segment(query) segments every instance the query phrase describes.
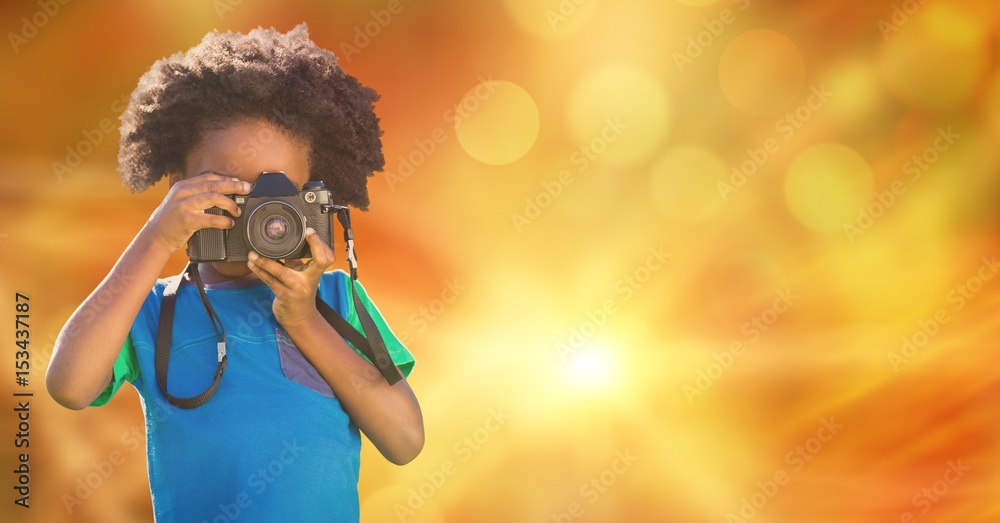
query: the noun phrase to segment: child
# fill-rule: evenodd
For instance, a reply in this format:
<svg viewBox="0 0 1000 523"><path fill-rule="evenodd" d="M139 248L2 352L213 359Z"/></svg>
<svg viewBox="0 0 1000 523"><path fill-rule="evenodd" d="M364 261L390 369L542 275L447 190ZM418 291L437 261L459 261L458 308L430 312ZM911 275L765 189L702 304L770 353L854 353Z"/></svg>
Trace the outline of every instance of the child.
<svg viewBox="0 0 1000 523"><path fill-rule="evenodd" d="M323 181L337 203L368 209L367 178L384 167L379 125L372 106L379 96L340 69L333 54L314 45L303 24L286 34L260 28L245 34L210 32L197 47L156 62L140 80L122 117L119 169L131 190L141 192L166 175L171 190L98 287L71 316L58 337L46 379L49 392L56 401L72 410L105 404L127 380L139 391L146 420L148 471L157 522L274 521L358 522L359 428L391 463L406 464L422 450L424 435L420 408L405 378L392 385L336 332L317 309L317 295L360 330L349 276L340 270L325 272L335 258L331 248L310 227L305 231L312 259L281 262L250 253L248 262L202 263L194 266L225 332L227 365L221 378L217 376L217 331L195 283L185 276L176 292L166 388L173 397L194 397L219 382L209 400L193 409L170 405L157 383L154 359L161 302L167 281L157 279L172 253L184 248L193 233L204 228L231 229L233 218L203 211L216 206L235 216L240 212L231 195L246 195L263 172L283 171L299 190L310 180ZM414 360L358 285L359 300L377 324L396 368L407 377Z"/></svg>

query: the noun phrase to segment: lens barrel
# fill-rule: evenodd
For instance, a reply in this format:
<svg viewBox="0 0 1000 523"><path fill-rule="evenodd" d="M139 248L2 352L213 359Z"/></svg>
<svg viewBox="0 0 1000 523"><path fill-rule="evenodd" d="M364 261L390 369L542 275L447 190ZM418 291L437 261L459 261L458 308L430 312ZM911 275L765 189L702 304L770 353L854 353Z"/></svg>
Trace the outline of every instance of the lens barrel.
<svg viewBox="0 0 1000 523"><path fill-rule="evenodd" d="M305 219L301 212L288 202L279 199L263 200L250 211L246 220L246 239L251 248L266 257L274 259L285 259L300 249L305 240Z"/></svg>

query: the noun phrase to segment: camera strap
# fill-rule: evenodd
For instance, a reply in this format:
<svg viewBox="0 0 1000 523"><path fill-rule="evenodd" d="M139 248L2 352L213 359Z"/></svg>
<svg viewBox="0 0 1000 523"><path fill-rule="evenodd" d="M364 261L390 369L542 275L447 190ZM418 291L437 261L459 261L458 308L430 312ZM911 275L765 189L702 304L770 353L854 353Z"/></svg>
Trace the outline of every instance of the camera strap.
<svg viewBox="0 0 1000 523"><path fill-rule="evenodd" d="M355 309L363 329L364 333L360 332L317 295L317 309L326 320L340 335L348 340L372 362L391 386L403 378L389 355L382 336L368 311L361 301L356 290L358 274L353 232L348 207L336 207L338 219L344 231L344 239L351 279L350 281L351 295Z"/></svg>
<svg viewBox="0 0 1000 523"><path fill-rule="evenodd" d="M198 270L198 262L190 262L181 274L170 279L164 291L161 303L154 361L157 384L160 390L172 405L186 409L196 408L204 404L215 394L227 365L225 331L222 322L209 301ZM216 332L218 365L211 385L203 393L187 398L172 396L166 388L177 292L184 277L192 279L198 289L201 299ZM356 289L357 283L357 261L348 208L337 206L337 216L343 228L350 274L351 298L364 332L360 332L335 310L317 295L316 300L317 309L328 323L372 362L390 385L397 383L402 377L392 360L385 345L384 340L373 319L361 300Z"/></svg>
<svg viewBox="0 0 1000 523"><path fill-rule="evenodd" d="M181 274L171 279L165 289L162 297L154 359L155 371L158 387L172 405L182 408L189 409L201 406L213 396L219 385L227 364L225 331L222 323L207 297L198 269L198 262L190 262ZM194 280L205 308L208 313L217 337L217 352L218 364L212 385L200 394L185 398L173 396L167 391L167 380L176 296L181 282L187 276Z"/></svg>

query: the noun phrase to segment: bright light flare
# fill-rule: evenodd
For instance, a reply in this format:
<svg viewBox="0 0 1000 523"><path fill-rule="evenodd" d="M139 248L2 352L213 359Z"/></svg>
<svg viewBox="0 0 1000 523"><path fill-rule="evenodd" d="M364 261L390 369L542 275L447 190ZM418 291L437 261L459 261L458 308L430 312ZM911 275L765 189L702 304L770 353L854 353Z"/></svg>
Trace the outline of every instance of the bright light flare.
<svg viewBox="0 0 1000 523"><path fill-rule="evenodd" d="M565 363L565 378L574 388L591 391L605 391L617 385L618 363L613 353L606 345L598 343L592 343L583 347L571 355L567 355Z"/></svg>

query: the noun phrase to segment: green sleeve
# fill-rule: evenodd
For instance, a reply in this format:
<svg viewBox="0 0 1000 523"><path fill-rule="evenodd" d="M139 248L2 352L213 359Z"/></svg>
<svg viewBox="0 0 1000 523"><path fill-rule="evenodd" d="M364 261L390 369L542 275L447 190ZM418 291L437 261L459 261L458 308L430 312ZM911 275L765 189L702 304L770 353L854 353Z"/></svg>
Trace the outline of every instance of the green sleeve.
<svg viewBox="0 0 1000 523"><path fill-rule="evenodd" d="M119 354L113 366L111 381L100 395L92 402L90 406L96 407L104 405L115 395L125 381L133 382L138 375L139 367L136 359L135 350L130 336L127 336Z"/></svg>
<svg viewBox="0 0 1000 523"><path fill-rule="evenodd" d="M364 307L368 311L383 337L390 356L394 363L400 370L405 378L409 376L415 363L414 357L388 326L385 320L377 308L371 301L362 285L357 281L357 288L358 296ZM353 301L349 295L347 296L348 310L347 321L359 331L364 332ZM350 293L349 287L351 283L350 276L347 276L348 294ZM356 347L349 343L356 351Z"/></svg>

